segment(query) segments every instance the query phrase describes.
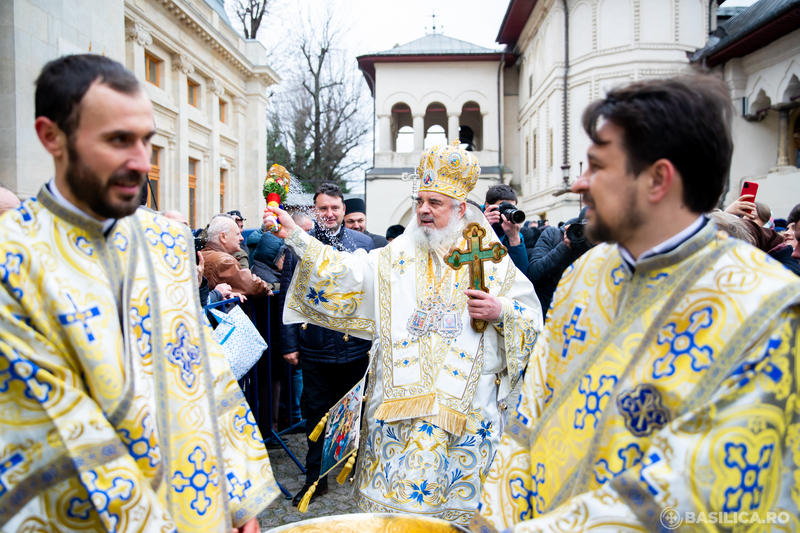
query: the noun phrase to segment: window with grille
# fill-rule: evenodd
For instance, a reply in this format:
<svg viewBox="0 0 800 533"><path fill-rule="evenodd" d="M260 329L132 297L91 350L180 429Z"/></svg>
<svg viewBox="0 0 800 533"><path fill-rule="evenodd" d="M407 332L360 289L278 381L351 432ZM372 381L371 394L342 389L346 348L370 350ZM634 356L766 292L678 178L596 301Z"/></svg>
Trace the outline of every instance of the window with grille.
<svg viewBox="0 0 800 533"><path fill-rule="evenodd" d="M198 107L198 102L199 84L198 84L190 79L187 79L187 100L189 104L195 107Z"/></svg>
<svg viewBox="0 0 800 533"><path fill-rule="evenodd" d="M189 221L192 228L197 228L196 219L196 188L197 178L198 160L189 158L188 186L189 200Z"/></svg>
<svg viewBox="0 0 800 533"><path fill-rule="evenodd" d="M145 52L145 69L146 81L156 86L161 87L161 79L162 61L148 52Z"/></svg>

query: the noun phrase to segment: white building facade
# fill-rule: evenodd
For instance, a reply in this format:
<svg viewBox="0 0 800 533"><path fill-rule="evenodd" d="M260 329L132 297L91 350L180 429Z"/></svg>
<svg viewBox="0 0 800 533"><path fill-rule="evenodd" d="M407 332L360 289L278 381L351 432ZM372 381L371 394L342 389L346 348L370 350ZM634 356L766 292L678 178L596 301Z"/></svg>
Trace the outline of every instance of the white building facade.
<svg viewBox="0 0 800 533"><path fill-rule="evenodd" d="M176 209L188 217L193 227L205 226L211 216L224 210L239 209L247 219L257 220L264 206L260 191L266 170L266 88L279 79L266 62L266 49L256 41L243 39L232 27L221 0L120 0L104 2L100 11L93 2L66 0L49 5L46 11L33 0L16 0L1 3L0 16L9 25L0 40L11 53L3 56L11 61L0 73L0 104L5 114L16 119L4 126L14 143L0 155L0 182L23 197L33 195L53 174L51 159L40 145L34 131L34 81L45 62L68 53L101 53L125 64L139 79L153 102L156 126L150 176L152 190L147 203L161 210Z"/></svg>
<svg viewBox="0 0 800 533"><path fill-rule="evenodd" d="M564 178L568 177L570 184L579 175L590 143L582 127L581 116L583 110L590 102L603 96L608 89L640 79L671 76L692 71L686 55L706 43L710 22L709 0L511 0L497 39L514 50L519 59L510 69L518 80L518 106L506 108L506 118L516 127L509 127L508 144L515 143L519 148L514 184L521 193L520 205L530 218L544 218L554 223L575 217L580 209L579 196L570 193L553 196L564 189Z"/></svg>
<svg viewBox="0 0 800 533"><path fill-rule="evenodd" d="M393 49L358 57L359 65L373 93L375 104L375 140L374 165L366 174L367 225L369 231L383 234L389 225L400 223L406 226L412 217L412 183L409 177L414 173L424 149L436 144L451 143L459 139L464 145L471 139L470 147L482 167L481 178L469 197L479 203L483 202L486 189L493 184L511 177L510 169L505 169L502 149L503 105L499 96L503 90L502 66L506 54L434 33Z"/></svg>
<svg viewBox="0 0 800 533"><path fill-rule="evenodd" d="M757 199L770 207L775 218L785 218L793 206L800 203L800 98L800 30L797 22L800 18L800 6L789 0L772 0L758 2L721 25L720 30L713 33L707 44L691 58L698 68L707 68L724 78L730 87L734 104L733 129L734 150L731 169L729 190L724 202L727 206L739 196L744 181L756 181L759 185Z"/></svg>

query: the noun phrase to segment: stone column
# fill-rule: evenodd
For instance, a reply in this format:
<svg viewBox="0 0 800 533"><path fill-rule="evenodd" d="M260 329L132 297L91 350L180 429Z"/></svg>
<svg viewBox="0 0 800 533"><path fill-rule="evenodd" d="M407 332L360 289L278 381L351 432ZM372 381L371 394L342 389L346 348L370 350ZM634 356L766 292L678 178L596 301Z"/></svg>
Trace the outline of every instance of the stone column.
<svg viewBox="0 0 800 533"><path fill-rule="evenodd" d="M180 180L181 169L177 154L177 144L175 136L168 138L166 152L163 158L163 168L161 169L160 184L160 189L162 196L160 200L160 209L165 210L173 209L180 210L187 217L188 213L184 212L180 209L179 178Z"/></svg>
<svg viewBox="0 0 800 533"><path fill-rule="evenodd" d="M778 128L778 138L777 161L776 165L779 167L790 165L789 154L789 116L790 108L782 106L777 108L779 113Z"/></svg>
<svg viewBox="0 0 800 533"><path fill-rule="evenodd" d="M255 221L267 206L260 189L266 173L266 112L267 102L266 91L270 78L263 76L252 78L247 82L246 104L247 108L244 118L246 135L239 140L245 145L246 157L240 161L239 194L239 204L242 210L242 214L251 221Z"/></svg>
<svg viewBox="0 0 800 533"><path fill-rule="evenodd" d="M223 166L220 151L220 136L219 105L220 99L225 93L224 87L220 80L216 79L211 79L208 84L209 118L209 124L211 125L210 146L211 173L209 183L212 192L208 204L212 214L219 213L220 168ZM228 209L235 209L234 206Z"/></svg>
<svg viewBox="0 0 800 533"><path fill-rule="evenodd" d="M414 114L413 117L414 141L414 152L422 152L423 148L425 134L424 127L424 115L420 114Z"/></svg>
<svg viewBox="0 0 800 533"><path fill-rule="evenodd" d="M176 81L175 92L178 110L176 121L176 148L174 157L176 162L174 179L176 184L174 190L176 195L172 202L173 206L180 211L188 218L189 214L188 173L188 160L189 156L188 141L188 109L187 76L194 72L194 68L187 55L181 54L172 57L172 68L176 75ZM198 210L200 191L198 186L195 203L196 215L195 223L201 225L199 208Z"/></svg>
<svg viewBox="0 0 800 533"><path fill-rule="evenodd" d="M146 80L144 47L152 45L152 38L150 33L144 25L139 22L129 22L125 31L126 40L131 41L132 45L128 48L126 62L128 67L140 81Z"/></svg>
<svg viewBox="0 0 800 533"><path fill-rule="evenodd" d="M233 100L235 117L235 129L237 137L237 159L230 170L229 183L226 187L230 189L230 193L226 193L230 206L238 205L244 193L246 179L245 175L247 167L247 141L246 143L247 129L246 123L247 117L247 99L238 96ZM233 206L229 209L235 209Z"/></svg>
<svg viewBox="0 0 800 533"><path fill-rule="evenodd" d="M459 114L450 113L448 116L448 120L447 137L450 144L459 139Z"/></svg>
<svg viewBox="0 0 800 533"><path fill-rule="evenodd" d="M378 146L378 151L383 152L388 152L392 151L391 115L379 114L377 124Z"/></svg>

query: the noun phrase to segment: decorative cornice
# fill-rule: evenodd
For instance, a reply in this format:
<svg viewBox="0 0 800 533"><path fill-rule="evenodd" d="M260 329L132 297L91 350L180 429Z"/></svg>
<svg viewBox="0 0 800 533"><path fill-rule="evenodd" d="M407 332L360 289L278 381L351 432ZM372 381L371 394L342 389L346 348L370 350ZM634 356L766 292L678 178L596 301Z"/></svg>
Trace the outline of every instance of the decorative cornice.
<svg viewBox="0 0 800 533"><path fill-rule="evenodd" d="M126 39L136 41L139 45L144 47L152 45L152 38L150 32L141 22L129 22L126 26Z"/></svg>
<svg viewBox="0 0 800 533"><path fill-rule="evenodd" d="M175 54L172 58L172 69L175 71L181 71L186 75L190 75L194 73L194 67L188 55L184 54Z"/></svg>
<svg viewBox="0 0 800 533"><path fill-rule="evenodd" d="M167 11L202 40L215 52L247 77L260 77L268 86L280 80L276 73L266 65L251 65L249 60L239 51L236 43L232 43L216 29L210 28L199 12L192 6L176 0L159 0Z"/></svg>

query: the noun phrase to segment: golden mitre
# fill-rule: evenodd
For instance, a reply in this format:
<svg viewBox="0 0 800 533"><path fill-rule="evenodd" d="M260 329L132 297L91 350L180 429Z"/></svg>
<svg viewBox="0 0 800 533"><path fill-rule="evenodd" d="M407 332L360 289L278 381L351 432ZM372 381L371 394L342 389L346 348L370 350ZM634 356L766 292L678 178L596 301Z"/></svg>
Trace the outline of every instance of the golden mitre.
<svg viewBox="0 0 800 533"><path fill-rule="evenodd" d="M450 145L442 145L431 147L424 152L417 170L420 181L419 191L437 192L459 200L464 201L477 182L480 172L480 166L475 155L459 147L460 142L456 140Z"/></svg>

